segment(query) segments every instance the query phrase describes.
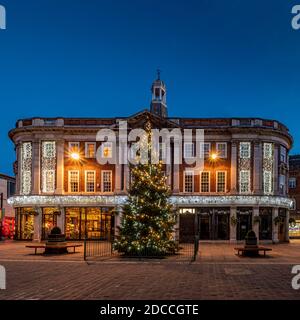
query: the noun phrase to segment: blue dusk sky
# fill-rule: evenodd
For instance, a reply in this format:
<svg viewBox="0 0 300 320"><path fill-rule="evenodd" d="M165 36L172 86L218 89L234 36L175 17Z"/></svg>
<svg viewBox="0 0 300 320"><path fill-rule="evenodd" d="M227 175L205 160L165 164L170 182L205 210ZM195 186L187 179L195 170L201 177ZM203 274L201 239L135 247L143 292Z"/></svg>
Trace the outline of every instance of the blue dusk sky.
<svg viewBox="0 0 300 320"><path fill-rule="evenodd" d="M1 115L0 138L2 150L0 160L0 172L12 175L12 164L15 158L13 145L7 136L8 131L13 128L17 119L37 116L46 117L105 117L128 116L150 106L150 88L158 67L162 70L162 79L166 82L169 115L181 117L259 117L279 120L289 127L295 141L292 153L300 153L299 117L300 113L300 32L291 28L291 8L300 1L276 0L176 0L105 0L0 0L7 10L7 30L0 30L0 93Z"/></svg>

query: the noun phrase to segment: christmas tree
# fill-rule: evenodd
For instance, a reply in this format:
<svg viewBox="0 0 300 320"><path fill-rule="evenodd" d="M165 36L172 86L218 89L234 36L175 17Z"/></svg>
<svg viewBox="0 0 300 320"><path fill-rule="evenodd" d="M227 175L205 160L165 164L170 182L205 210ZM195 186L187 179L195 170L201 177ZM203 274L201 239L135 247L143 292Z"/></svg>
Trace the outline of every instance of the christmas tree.
<svg viewBox="0 0 300 320"><path fill-rule="evenodd" d="M169 203L170 189L166 182L167 177L164 174L163 165L160 161L158 164L138 164L131 167L132 182L128 192L128 199L123 208L123 214L121 220L119 239L115 241L114 246L115 249L128 255L145 256L162 256L175 253L175 243L173 236L175 217L172 211L172 205ZM151 143L149 143L149 152L150 148Z"/></svg>

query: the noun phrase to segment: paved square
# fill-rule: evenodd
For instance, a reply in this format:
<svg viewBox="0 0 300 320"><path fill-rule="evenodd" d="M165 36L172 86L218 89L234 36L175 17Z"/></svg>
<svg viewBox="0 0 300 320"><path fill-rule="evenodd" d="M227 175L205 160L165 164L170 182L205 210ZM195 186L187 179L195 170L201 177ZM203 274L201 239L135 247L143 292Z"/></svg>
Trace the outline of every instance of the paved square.
<svg viewBox="0 0 300 320"><path fill-rule="evenodd" d="M200 254L196 262L191 264L186 262L165 260L159 260L139 261L134 259L124 260L114 257L110 259L94 260L87 263L82 261L82 252L59 256L52 256L32 255L32 251L24 248L26 243L10 242L0 243L0 264L6 267L7 275L7 290L0 290L0 300L13 299L139 299L145 300L150 299L300 299L300 290L292 290L291 281L293 276L291 272L292 266L300 263L300 241L294 241L289 244L270 245L273 250L268 258L243 258L235 256L233 250L234 245L224 244L200 244Z"/></svg>

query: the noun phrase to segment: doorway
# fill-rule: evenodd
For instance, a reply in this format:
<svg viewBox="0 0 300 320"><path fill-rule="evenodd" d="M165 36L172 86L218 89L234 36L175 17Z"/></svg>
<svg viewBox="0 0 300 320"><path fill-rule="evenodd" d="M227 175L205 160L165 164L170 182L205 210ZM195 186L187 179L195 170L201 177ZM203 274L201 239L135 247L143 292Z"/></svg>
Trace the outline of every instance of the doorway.
<svg viewBox="0 0 300 320"><path fill-rule="evenodd" d="M252 229L252 209L238 209L237 214L237 240L245 240L246 234L247 236L248 231Z"/></svg>
<svg viewBox="0 0 300 320"><path fill-rule="evenodd" d="M260 210L260 215L259 234L259 239L264 240L272 240L272 208L266 208Z"/></svg>

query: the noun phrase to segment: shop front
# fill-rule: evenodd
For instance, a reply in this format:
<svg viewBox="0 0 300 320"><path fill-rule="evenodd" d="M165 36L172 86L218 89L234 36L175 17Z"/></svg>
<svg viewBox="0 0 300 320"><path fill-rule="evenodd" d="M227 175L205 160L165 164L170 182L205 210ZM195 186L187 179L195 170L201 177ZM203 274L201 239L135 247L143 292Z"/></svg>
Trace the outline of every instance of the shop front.
<svg viewBox="0 0 300 320"><path fill-rule="evenodd" d="M15 233L15 238L18 240L33 240L34 230L34 217L36 213L33 208L17 208L16 211Z"/></svg>
<svg viewBox="0 0 300 320"><path fill-rule="evenodd" d="M87 207L68 207L63 210L57 207L45 207L40 209L32 208L16 208L16 225L15 238L18 240L34 240L36 236L41 240L47 240L48 236L53 228L57 226L65 233L67 241L68 240L100 239L104 240L111 239L114 234L114 212L112 207L95 207L91 208Z"/></svg>
<svg viewBox="0 0 300 320"><path fill-rule="evenodd" d="M67 240L83 240L84 238L91 239L100 239L105 240L110 239L114 234L114 216L112 208L104 207L97 207L93 208L65 208L65 232Z"/></svg>
<svg viewBox="0 0 300 320"><path fill-rule="evenodd" d="M229 224L230 210L229 208L181 208L180 211L179 236L180 242L193 242L195 235L198 235L200 240L229 240L230 234L230 228Z"/></svg>

